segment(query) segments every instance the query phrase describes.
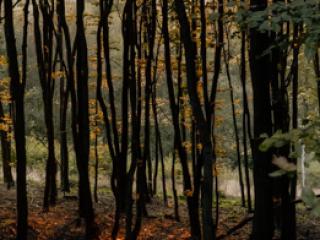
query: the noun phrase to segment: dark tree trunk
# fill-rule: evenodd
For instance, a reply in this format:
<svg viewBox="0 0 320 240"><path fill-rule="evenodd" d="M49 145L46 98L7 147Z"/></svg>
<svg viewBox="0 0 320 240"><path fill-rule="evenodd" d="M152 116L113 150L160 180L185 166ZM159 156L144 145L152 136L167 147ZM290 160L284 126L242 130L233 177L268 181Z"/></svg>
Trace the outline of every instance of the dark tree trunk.
<svg viewBox="0 0 320 240"><path fill-rule="evenodd" d="M13 115L14 133L16 148L16 155L17 165L16 169L17 179L17 239L26 240L27 238L28 224L27 220L28 216L27 187L26 184L26 151L25 128L24 101L24 95L26 79L27 60L27 43L28 21L28 11L29 1L27 0L25 4L24 13L23 41L22 48L22 81L20 82L19 66L18 64L17 51L14 28L12 2L11 0L4 0L5 20L5 39L7 52L7 56L9 61L9 75L11 80L10 85L11 95L13 103L14 111Z"/></svg>
<svg viewBox="0 0 320 240"><path fill-rule="evenodd" d="M299 48L295 48L294 51L293 60L294 64L296 64L293 74L292 79L292 129L297 129L298 127L298 85L299 55ZM297 174L296 174L291 181L290 186L290 194L291 198L289 207L293 208L290 212L291 215L287 216L291 221L291 225L285 226L283 227L287 227L290 229L295 229L293 237L293 239L296 239L296 223L297 225L296 216L296 207L294 203L295 198L296 200L297 182ZM295 25L294 30L294 38L298 40L298 35L299 27ZM297 159L293 157L292 162L296 164L297 164ZM318 83L318 94L320 89L319 82ZM295 150L293 146L293 151Z"/></svg>
<svg viewBox="0 0 320 240"><path fill-rule="evenodd" d="M61 190L64 192L70 192L69 169L69 156L68 151L67 128L67 115L68 103L69 91L67 83L65 76L60 77L60 110L59 114L60 146L60 172ZM64 49L63 38L62 17L60 14L59 10L61 2L58 0L57 7L58 27L57 50L59 52L60 60L60 72L64 72L66 71L64 63Z"/></svg>
<svg viewBox="0 0 320 240"><path fill-rule="evenodd" d="M270 46L270 39L268 33L261 33L256 29L252 29L250 32L250 63L253 92L254 126L253 162L254 172L255 194L255 214L253 224L252 238L255 240L268 240L272 239L274 230L273 221L272 188L272 181L268 174L271 172L271 152L262 152L259 150L259 146L262 141L260 135L264 133L271 135L272 133L271 106L270 91L271 69L270 54L262 55L265 50ZM251 7L253 11L257 11L265 9L267 5L266 0L251 0Z"/></svg>
<svg viewBox="0 0 320 240"><path fill-rule="evenodd" d="M125 211L125 199L120 196L125 196L126 182L126 169L128 142L128 122L127 118L128 106L128 98L127 100L128 89L127 84L124 83L123 93L122 100L122 112L123 122L121 136L121 145L120 143L118 130L117 125L117 119L115 103L114 89L112 79L110 60L109 33L109 28L108 17L111 11L113 1L104 1L104 9L102 6L102 13L101 18L103 30L103 43L105 62L105 67L107 78L108 87L109 93L110 115L111 120L107 123L105 119L105 123L109 125L109 132L113 134L113 147L115 161L114 162L113 171L114 179L117 182L115 192L114 194L118 196L116 198L118 209L121 213ZM100 106L103 106L102 101L102 97L99 97ZM109 149L112 143L110 138Z"/></svg>
<svg viewBox="0 0 320 240"><path fill-rule="evenodd" d="M171 174L171 182L173 195L174 205L174 213L175 219L176 221L180 221L179 210L179 201L176 188L175 168L176 156L177 155L176 150L176 145L174 142L174 148L172 153L173 155L172 159Z"/></svg>
<svg viewBox="0 0 320 240"><path fill-rule="evenodd" d="M141 23L146 25L145 34L145 42L147 46L147 49L144 49L146 56L145 81L146 79L145 90L145 116L144 135L143 162L142 166L141 173L139 173L139 164L138 167L138 175L142 174L141 185L141 192L139 192L142 203L141 203L143 208L142 211L145 211L145 203L150 201L150 193L152 193L152 166L150 152L150 102L152 95L152 63L154 59L154 50L156 27L156 0L151 0L150 2L146 1L142 8L142 21ZM146 171L146 167L148 167L148 176Z"/></svg>
<svg viewBox="0 0 320 240"><path fill-rule="evenodd" d="M296 233L296 213L294 201L296 197L296 176L292 178L286 175L280 179L282 188L281 191L281 240L291 239L294 240L297 238ZM290 124L288 94L285 76L287 65L287 50L283 50L279 49L279 63L281 66L279 73L280 89L280 93L278 97L280 102L277 116L275 118L277 125L282 132L288 132ZM299 25L295 25L293 31L294 40L292 45L293 49L292 72L290 70L289 75L292 74L292 84L292 128L297 128L297 117L298 111L297 104L298 84L299 54L300 46L295 44L298 43ZM290 147L289 145L283 147L278 150L278 154L286 157L295 164L297 164L297 160L295 158L289 159ZM290 31L288 22L287 31Z"/></svg>
<svg viewBox="0 0 320 240"><path fill-rule="evenodd" d="M252 210L251 189L250 174L249 166L248 145L248 133L251 132L250 115L249 111L247 94L246 83L246 33L242 30L241 37L241 57L240 76L242 87L242 92L243 102L242 100L243 108L242 118L243 136L243 142L244 158L245 176L247 200L248 207L248 211L251 212Z"/></svg>
<svg viewBox="0 0 320 240"><path fill-rule="evenodd" d="M213 184L213 178L212 169L215 159L214 149L212 140L211 131L212 124L211 117L215 115L211 105L214 101L208 102L205 106L205 114L203 113L201 105L201 100L197 91L196 82L193 80L197 77L195 63L196 51L194 42L192 41L189 22L185 7L184 2L180 0L175 0L175 9L177 13L180 26L181 39L184 45L187 77L187 87L193 114L196 122L196 126L199 133L199 137L202 148L200 160L198 164L199 174L194 179L199 182L195 184L195 195L197 192L197 185L200 184L200 180L202 178L201 187L202 202L203 238L206 239L215 239L215 230L212 216ZM202 72L202 76L206 77L207 72ZM201 169L203 166L203 177L201 178ZM208 98L206 91L204 98ZM219 3L219 5L223 7L223 3ZM215 94L215 92L211 92L211 95Z"/></svg>
<svg viewBox="0 0 320 240"><path fill-rule="evenodd" d="M3 169L4 183L6 184L7 188L8 189L9 189L14 186L14 182L12 174L11 163L11 140L8 134L11 129L8 125L8 129L4 129L0 131L1 145L2 160L3 164ZM3 124L7 124L5 121L5 116L2 102L0 100L0 123Z"/></svg>
<svg viewBox="0 0 320 240"><path fill-rule="evenodd" d="M320 66L319 61L320 63L319 58L319 52L317 51L314 58L314 71L317 78L317 87L318 103L318 109L319 107L318 111L320 112Z"/></svg>
<svg viewBox="0 0 320 240"><path fill-rule="evenodd" d="M180 161L182 166L184 191L186 193L192 191L192 187L191 178L187 162L187 154L182 144L182 140L180 130L179 117L179 113L176 102L175 97L171 66L170 45L170 41L168 27L168 4L167 0L164 0L162 8L163 18L163 28L162 28L164 40L165 56L166 76L169 95L170 106L172 115L172 119L174 128L174 132L176 147L178 151ZM198 195L199 194L195 193L191 196L187 194L187 198L189 221L190 221L191 235L193 239L201 239L201 230L199 216L199 206ZM198 109L201 110L201 108Z"/></svg>
<svg viewBox="0 0 320 240"><path fill-rule="evenodd" d="M128 150L128 146L123 144L128 144L128 95L130 92L131 120L131 163L127 174L126 169L121 170L126 177L124 180L126 185L125 191L125 195L126 223L126 239L136 239L141 226L142 208L142 198L138 193L141 189L137 189L136 210L136 220L134 228L132 230L132 223L133 213L132 215L133 201L132 197L134 176L137 167L141 169L143 162L140 149L141 110L141 80L136 78L135 49L137 42L136 17L137 6L135 0L127 0L124 6L122 24L122 31L124 43L123 62L122 110L123 123L122 154L126 154ZM137 186L141 187L142 174L141 171L137 180ZM123 155L123 163L126 167L127 156Z"/></svg>
<svg viewBox="0 0 320 240"><path fill-rule="evenodd" d="M42 25L43 31L41 36L39 21L40 23L38 6L36 0L33 0L34 30L34 34L39 76L40 83L42 90L42 94L44 109L44 116L47 133L48 147L48 157L46 165L46 175L44 195L43 206L44 211L49 210L49 204L54 205L56 201L57 190L56 187L56 173L57 169L55 156L54 135L53 112L53 104L54 82L52 78L52 61L53 39L53 30L51 22L53 17L52 13L49 9L49 3L46 1L40 3L41 13L42 11L43 27Z"/></svg>
<svg viewBox="0 0 320 240"><path fill-rule="evenodd" d="M68 92L65 88L64 78L63 76L60 80L60 134L60 159L61 157L60 167L61 190L64 192L70 192L69 170L69 156L68 151L67 132L67 127L66 129L67 118Z"/></svg>
<svg viewBox="0 0 320 240"><path fill-rule="evenodd" d="M95 106L95 114L96 116L94 122L95 133L94 146L95 161L94 170L95 171L94 178L94 199L97 204L98 201L98 186L99 168L99 160L98 143L98 135L97 131L99 126L98 125L98 118L97 120L98 112L98 102L96 99Z"/></svg>
<svg viewBox="0 0 320 240"><path fill-rule="evenodd" d="M245 200L244 185L243 178L242 165L240 151L240 140L237 122L236 115L234 97L234 92L231 77L229 66L229 47L227 52L224 48L224 58L226 67L226 71L228 82L229 89L230 93L231 106L232 112L232 118L233 122L234 130L236 145L236 151L238 167L239 181L240 190L241 194L241 198L242 206L245 207Z"/></svg>
<svg viewBox="0 0 320 240"><path fill-rule="evenodd" d="M76 45L75 47L76 51L76 58L77 94L76 123L78 127L77 129L76 147L76 158L79 175L79 207L80 217L84 218L86 222L86 235L88 239L95 234L94 212L92 202L89 177L89 171L88 167L89 161L89 122L88 99L88 67L87 44L84 26L83 17L85 6L84 0L79 0L77 3L77 22Z"/></svg>
<svg viewBox="0 0 320 240"><path fill-rule="evenodd" d="M161 169L162 177L162 185L163 195L164 205L167 206L168 204L167 192L166 185L165 166L163 149L162 140L160 129L158 116L157 93L157 84L158 80L157 69L160 49L161 45L162 35L159 39L157 50L156 58L153 70L154 73L152 85L152 109L154 117L155 127L155 134L156 142L155 140L156 147L155 155L156 154L155 170L153 178L153 194L156 194L157 186L157 179L159 160L159 154L160 156Z"/></svg>
<svg viewBox="0 0 320 240"><path fill-rule="evenodd" d="M135 30L135 15L136 9L134 0L127 0L123 12L122 23L123 45L123 72L121 104L122 126L121 146L119 162L118 168L118 172L119 196L125 196L129 193L126 194L127 184L132 184L131 179L127 178L127 168L128 138L129 134L128 130L129 126L128 116L129 104L129 86L135 82L135 72L132 68L133 61L135 61L134 47L136 39ZM120 207L126 209L126 206L122 206ZM126 202L121 202L124 204Z"/></svg>

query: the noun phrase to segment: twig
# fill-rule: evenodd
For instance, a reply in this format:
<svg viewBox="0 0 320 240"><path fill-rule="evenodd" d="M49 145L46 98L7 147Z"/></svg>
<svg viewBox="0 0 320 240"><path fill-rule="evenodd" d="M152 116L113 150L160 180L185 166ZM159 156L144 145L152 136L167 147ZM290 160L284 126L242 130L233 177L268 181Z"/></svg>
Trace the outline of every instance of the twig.
<svg viewBox="0 0 320 240"><path fill-rule="evenodd" d="M228 236L232 234L244 226L252 220L254 216L253 214L249 214L236 225L228 230L227 232L219 236L218 235L216 239L219 240L223 239Z"/></svg>
<svg viewBox="0 0 320 240"><path fill-rule="evenodd" d="M293 201L294 204L302 203L304 201L300 198ZM319 198L320 198L320 194L318 194L314 197Z"/></svg>
<svg viewBox="0 0 320 240"><path fill-rule="evenodd" d="M12 6L12 8L15 8L21 1L22 0L17 0ZM4 18L5 20L5 16L1 17L0 15L0 23ZM1 13L1 8L2 0L0 0L0 11Z"/></svg>

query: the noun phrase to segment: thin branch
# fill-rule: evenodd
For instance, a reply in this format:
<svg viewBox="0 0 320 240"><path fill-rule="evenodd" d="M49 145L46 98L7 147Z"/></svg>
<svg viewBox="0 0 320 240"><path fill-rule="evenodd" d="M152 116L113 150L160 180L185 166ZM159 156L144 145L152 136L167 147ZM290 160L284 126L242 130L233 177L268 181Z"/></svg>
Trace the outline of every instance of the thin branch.
<svg viewBox="0 0 320 240"><path fill-rule="evenodd" d="M252 214L247 215L245 218L244 218L237 224L233 227L231 228L225 233L221 235L216 238L217 240L221 240L232 234L243 227L252 220L254 215Z"/></svg>

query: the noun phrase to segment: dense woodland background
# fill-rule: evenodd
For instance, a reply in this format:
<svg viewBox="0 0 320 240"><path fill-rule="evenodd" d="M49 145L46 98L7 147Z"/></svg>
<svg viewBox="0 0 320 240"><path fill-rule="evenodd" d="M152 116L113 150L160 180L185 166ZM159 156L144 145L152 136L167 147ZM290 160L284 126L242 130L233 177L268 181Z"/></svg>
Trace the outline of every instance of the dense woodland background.
<svg viewBox="0 0 320 240"><path fill-rule="evenodd" d="M172 0L15 0L0 0L0 129L2 177L4 185L0 187L0 239L205 239L240 239L269 240L320 239L320 188L319 184L320 164L320 65L319 60L320 16L320 2L316 0L269 1L263 0L240 1Z"/></svg>

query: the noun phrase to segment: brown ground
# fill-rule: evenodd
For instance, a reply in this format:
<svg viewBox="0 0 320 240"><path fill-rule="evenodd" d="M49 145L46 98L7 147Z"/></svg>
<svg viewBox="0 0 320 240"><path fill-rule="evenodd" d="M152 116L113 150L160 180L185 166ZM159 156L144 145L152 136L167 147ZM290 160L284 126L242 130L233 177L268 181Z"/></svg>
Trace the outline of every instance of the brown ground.
<svg viewBox="0 0 320 240"><path fill-rule="evenodd" d="M77 240L84 239L83 225L77 221L77 204L76 200L67 200L60 197L57 206L51 209L49 213L43 213L41 208L42 194L38 187L33 186L29 186L29 240ZM180 212L183 220L180 223L170 219L166 216L172 215L173 207L163 207L162 203L160 199L155 199L152 204L148 206L149 215L153 217L144 220L139 238L141 240L166 240L175 239L180 240L189 239L189 232L185 206L181 203ZM0 187L0 240L8 240L15 239L15 190L6 190L2 184ZM104 240L111 239L110 234L113 222L113 197L109 194L100 194L99 203L95 203L96 221L100 230L99 240ZM229 229L241 221L246 216L245 209L239 207L237 201L226 201L222 203L218 235L224 234ZM303 240L320 240L320 223L319 219L311 217L302 207L298 207L298 239ZM249 239L251 224L247 224L232 235L225 238L227 240L245 240ZM122 228L119 235L119 240L123 238L124 229Z"/></svg>

